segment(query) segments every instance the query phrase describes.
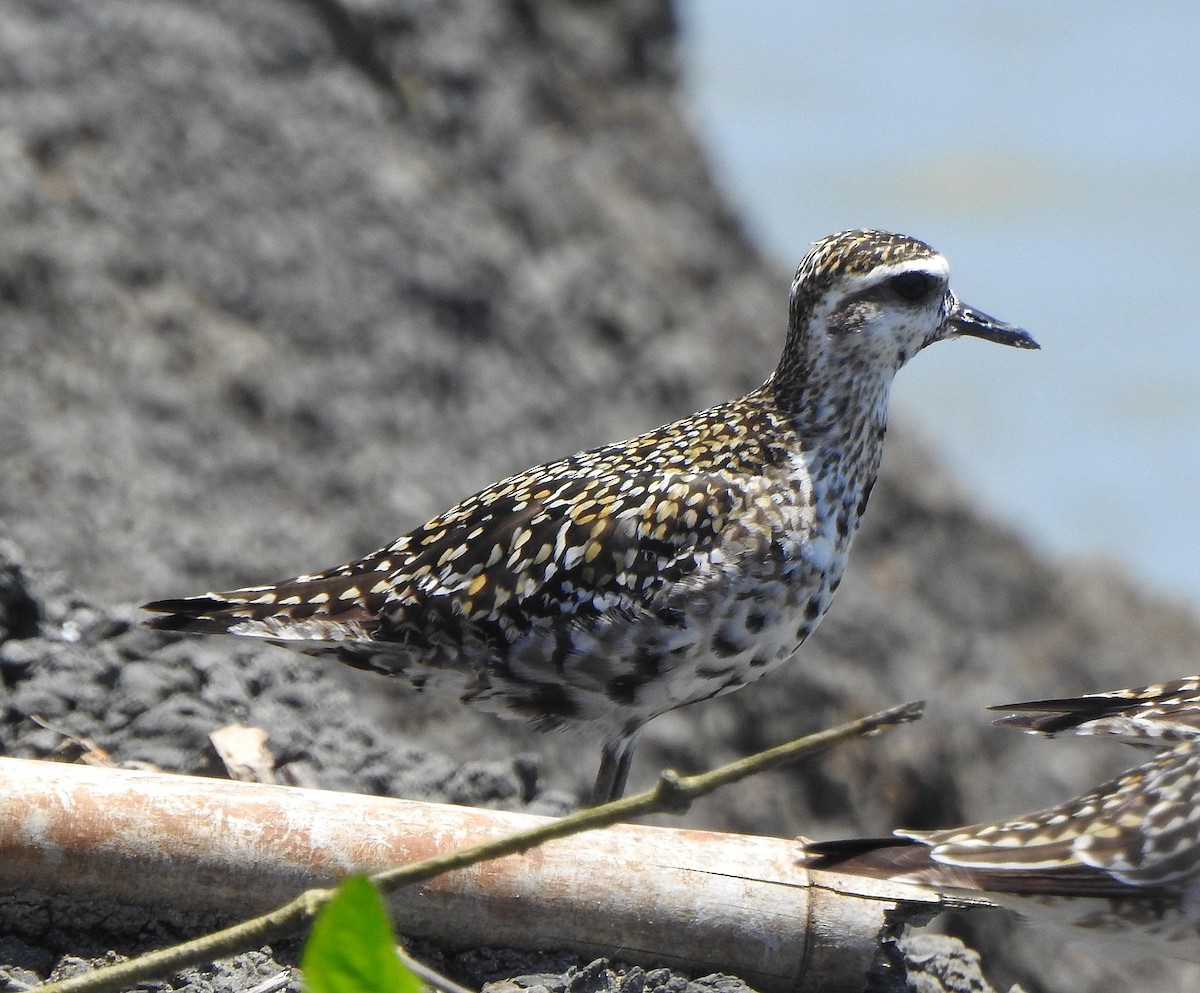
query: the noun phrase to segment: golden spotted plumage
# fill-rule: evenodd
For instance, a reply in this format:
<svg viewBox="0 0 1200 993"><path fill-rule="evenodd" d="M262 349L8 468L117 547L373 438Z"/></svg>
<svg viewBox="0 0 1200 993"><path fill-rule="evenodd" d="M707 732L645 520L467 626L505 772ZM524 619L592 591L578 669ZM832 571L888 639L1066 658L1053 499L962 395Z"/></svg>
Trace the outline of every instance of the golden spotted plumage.
<svg viewBox="0 0 1200 993"><path fill-rule="evenodd" d="M850 231L822 240L802 262L793 281L788 336L776 371L762 386L746 395L633 438L532 468L488 487L368 557L330 570L266 586L147 604L166 615L150 623L164 629L261 637L339 656L351 664L451 688L465 701L548 727L592 727L606 740L596 796L620 795L638 729L659 713L741 687L787 659L815 628L836 589L879 464L891 378L908 357L934 340L966 334L1024 347L1037 347L1027 334L961 305L946 286L947 265L940 255L916 239L875 231Z"/></svg>

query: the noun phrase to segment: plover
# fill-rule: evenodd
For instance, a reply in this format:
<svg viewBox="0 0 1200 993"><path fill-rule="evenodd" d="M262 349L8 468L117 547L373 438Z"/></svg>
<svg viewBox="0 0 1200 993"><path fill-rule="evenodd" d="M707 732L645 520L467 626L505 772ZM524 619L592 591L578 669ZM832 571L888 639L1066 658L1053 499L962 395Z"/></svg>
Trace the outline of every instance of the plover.
<svg viewBox="0 0 1200 993"><path fill-rule="evenodd" d="M965 335L1023 348L1039 347L1028 333L962 304L949 289L946 258L919 240L882 231L851 230L817 241L800 264L792 283L786 340L778 367L763 385L744 396L630 439L532 468L493 484L364 559L269 585L149 603L145 609L168 615L148 622L158 629L258 637L308 651L329 651L353 666L406 677L419 686L445 685L465 702L548 729L573 727L598 734L605 742L593 796L596 801L621 796L639 730L657 714L738 689L786 661L817 626L840 582L846 557L880 464L890 387L896 371L925 345Z"/></svg>
<svg viewBox="0 0 1200 993"><path fill-rule="evenodd" d="M896 831L895 837L805 844L809 866L932 886L940 890L984 892L990 900L1033 920L1131 939L1139 953L1151 948L1175 957L1200 960L1200 714L1200 676L1167 683L1075 698L1037 701L994 708L1019 712L997 723L1049 736L1065 731L1116 737L1161 750L1149 761L1065 804L1003 821L932 831Z"/></svg>

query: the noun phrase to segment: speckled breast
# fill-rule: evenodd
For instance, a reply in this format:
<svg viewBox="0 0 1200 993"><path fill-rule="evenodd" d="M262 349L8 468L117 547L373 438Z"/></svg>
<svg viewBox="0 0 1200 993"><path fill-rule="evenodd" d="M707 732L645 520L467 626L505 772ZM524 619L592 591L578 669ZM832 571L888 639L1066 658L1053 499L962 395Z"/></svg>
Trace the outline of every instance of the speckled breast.
<svg viewBox="0 0 1200 993"><path fill-rule="evenodd" d="M502 711L523 713L543 726L590 726L606 734L641 725L654 716L686 704L726 693L757 679L787 660L814 630L827 609L841 577L858 515L842 516L842 506L850 497L843 487L827 488L822 500L813 500L806 476L785 488L766 478L747 487L746 500L757 511L743 513L726 528L723 540L689 576L665 589L650 607L598 617L593 622L532 632L511 647L501 671L493 667L488 689L472 698ZM770 499L753 504L757 488Z"/></svg>

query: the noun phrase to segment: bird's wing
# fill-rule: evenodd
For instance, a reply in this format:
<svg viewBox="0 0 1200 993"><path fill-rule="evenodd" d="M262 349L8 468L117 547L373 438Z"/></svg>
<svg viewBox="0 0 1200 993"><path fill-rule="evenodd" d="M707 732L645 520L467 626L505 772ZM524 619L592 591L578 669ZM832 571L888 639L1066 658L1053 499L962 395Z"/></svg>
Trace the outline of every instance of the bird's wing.
<svg viewBox="0 0 1200 993"><path fill-rule="evenodd" d="M582 621L603 613L633 612L663 606L664 591L687 579L712 558L718 540L739 510L743 496L731 477L720 473L614 471L611 464L580 465L577 457L514 476L471 497L372 555L344 566L274 584L149 603L143 608L166 615L149 623L159 629L229 633L292 641L420 641L449 625L499 629L567 615Z"/></svg>
<svg viewBox="0 0 1200 993"><path fill-rule="evenodd" d="M805 846L814 867L863 872L907 881L1001 892L1086 896L1150 895L1200 876L1200 743L1187 742L1155 756L1152 760L1065 804L1005 821L932 831L897 831L898 838L828 843Z"/></svg>
<svg viewBox="0 0 1200 993"><path fill-rule="evenodd" d="M1129 888L1105 872L1079 864L1049 868L1022 868L965 866L942 860L933 848L919 839L901 836L805 843L803 858L808 868L925 885L942 890L961 890L1000 893L1116 897L1129 895Z"/></svg>
<svg viewBox="0 0 1200 993"><path fill-rule="evenodd" d="M1050 737L1068 731L1081 735L1117 736L1134 743L1165 745L1200 736L1200 677L1194 676L1147 686L1071 698L1051 699L996 706L988 709L1014 712L996 722L1000 725Z"/></svg>
<svg viewBox="0 0 1200 993"><path fill-rule="evenodd" d="M1006 821L941 831L902 833L929 847L936 861L964 867L1019 873L1042 870L1079 873L1095 870L1127 886L1158 886L1200 873L1200 742L1186 742L1065 804Z"/></svg>

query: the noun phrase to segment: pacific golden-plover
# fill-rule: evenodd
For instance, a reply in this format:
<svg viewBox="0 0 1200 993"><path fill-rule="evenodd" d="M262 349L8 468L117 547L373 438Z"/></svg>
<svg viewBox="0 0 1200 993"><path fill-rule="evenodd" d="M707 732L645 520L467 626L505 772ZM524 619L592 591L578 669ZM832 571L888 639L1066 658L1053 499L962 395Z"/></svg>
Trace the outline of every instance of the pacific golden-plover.
<svg viewBox="0 0 1200 993"><path fill-rule="evenodd" d="M1200 676L1170 682L1100 694L1001 706L992 709L1017 712L996 723L1050 737L1063 733L1109 736L1159 750L1151 760L1065 804L1002 821L934 831L897 831L893 838L806 844L809 866L932 886L942 890L986 892L988 899L1036 921L1069 926L1081 931L1131 939L1117 951L1168 955L1200 960Z"/></svg>
<svg viewBox="0 0 1200 993"><path fill-rule="evenodd" d="M168 615L149 622L157 629L252 636L310 651L331 651L348 664L408 678L419 686L447 685L466 702L547 728L578 728L598 733L604 742L594 800L621 796L639 729L657 714L740 688L786 661L817 626L836 589L879 466L892 378L907 360L932 342L966 335L1024 348L1039 347L1029 334L962 304L949 289L945 257L914 238L874 230L851 230L817 241L794 274L786 342L777 368L762 386L741 397L639 436L530 469L492 485L373 554L347 565L269 585L152 602L145 609Z"/></svg>

